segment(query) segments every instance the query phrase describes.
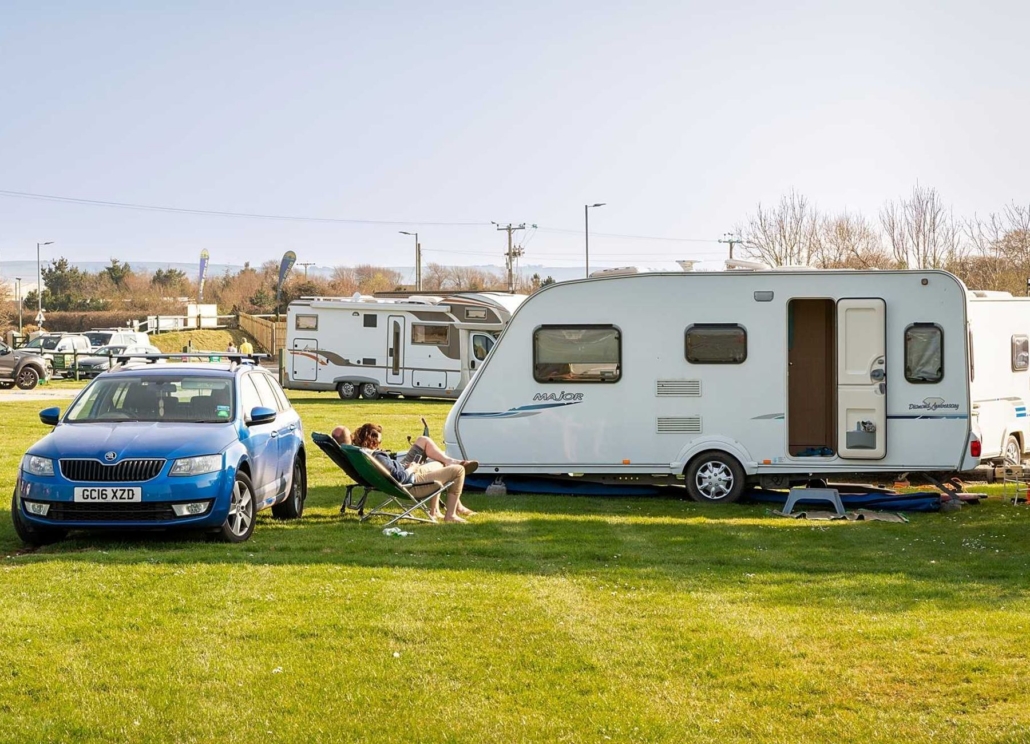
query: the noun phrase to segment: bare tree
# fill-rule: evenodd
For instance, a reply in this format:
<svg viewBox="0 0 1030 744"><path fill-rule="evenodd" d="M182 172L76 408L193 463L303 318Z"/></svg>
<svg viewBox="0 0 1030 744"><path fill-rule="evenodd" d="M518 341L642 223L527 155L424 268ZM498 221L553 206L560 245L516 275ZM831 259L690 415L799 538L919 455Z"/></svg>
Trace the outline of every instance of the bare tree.
<svg viewBox="0 0 1030 744"><path fill-rule="evenodd" d="M880 234L864 217L843 212L839 215L822 219L819 224L819 236L812 263L819 268L850 268L854 269L887 268L893 263L883 247Z"/></svg>
<svg viewBox="0 0 1030 744"><path fill-rule="evenodd" d="M737 230L743 238L747 255L774 266L793 265L808 265L818 250L819 234L817 212L803 195L791 190L775 207L767 208L759 203L755 215L748 217L744 226Z"/></svg>
<svg viewBox="0 0 1030 744"><path fill-rule="evenodd" d="M904 268L942 268L959 258L961 247L961 237L950 209L945 207L938 192L933 187L924 187L917 184L913 189L910 198L887 202L880 212L880 220L887 242L898 265Z"/></svg>
<svg viewBox="0 0 1030 744"><path fill-rule="evenodd" d="M339 266L335 266L331 276L330 284L331 290L335 296L348 297L359 291L360 284L355 270L349 267Z"/></svg>
<svg viewBox="0 0 1030 744"><path fill-rule="evenodd" d="M1017 204L1013 202L1005 207L1002 213L991 213L986 219L975 216L965 223L965 232L969 247L969 254L949 268L963 279L967 285L975 288L1003 290L1023 294L1030 272L1030 207Z"/></svg>
<svg viewBox="0 0 1030 744"><path fill-rule="evenodd" d="M425 291L442 291L446 289L450 280L450 273L449 268L438 263L430 263L423 269L422 282L422 286Z"/></svg>

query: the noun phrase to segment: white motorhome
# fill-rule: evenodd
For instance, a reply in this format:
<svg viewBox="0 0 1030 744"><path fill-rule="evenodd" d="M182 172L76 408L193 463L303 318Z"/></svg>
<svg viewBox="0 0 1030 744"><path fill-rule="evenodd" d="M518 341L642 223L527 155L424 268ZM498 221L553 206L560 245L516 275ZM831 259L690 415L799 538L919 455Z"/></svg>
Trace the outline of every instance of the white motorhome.
<svg viewBox="0 0 1030 744"><path fill-rule="evenodd" d="M313 390L336 390L343 399L375 399L383 395L403 395L407 397L457 397L493 347L497 336L526 296L504 293L484 292L394 299L357 295L350 298L315 297L294 301L288 306L285 381L286 388Z"/></svg>
<svg viewBox="0 0 1030 744"><path fill-rule="evenodd" d="M1030 298L1014 297L1007 293L974 290L969 293L968 313L972 367L971 393L973 426L982 441L982 459L1017 464L1021 462L1030 442L1030 420L1027 416L1027 401L1030 395Z"/></svg>
<svg viewBox="0 0 1030 744"><path fill-rule="evenodd" d="M746 484L780 487L837 474L966 471L979 463L980 442L971 429L966 289L958 278L944 271L738 271L653 273L593 278L551 285L531 296L517 311L487 361L454 405L445 424L445 446L451 456L479 460L482 473L576 476L592 480L684 479L692 498L708 502L736 501Z"/></svg>

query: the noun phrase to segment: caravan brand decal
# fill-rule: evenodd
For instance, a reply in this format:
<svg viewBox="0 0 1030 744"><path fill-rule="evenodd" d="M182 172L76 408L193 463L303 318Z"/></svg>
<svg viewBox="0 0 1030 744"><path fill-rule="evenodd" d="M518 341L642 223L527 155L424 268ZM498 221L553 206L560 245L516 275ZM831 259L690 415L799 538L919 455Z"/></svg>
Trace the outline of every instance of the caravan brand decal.
<svg viewBox="0 0 1030 744"><path fill-rule="evenodd" d="M460 416L471 418L516 418L534 416L551 409L556 409L578 404L582 402L583 394L573 394L579 400L565 400L565 401L521 406L498 412L462 412Z"/></svg>
<svg viewBox="0 0 1030 744"><path fill-rule="evenodd" d="M584 395L583 393L569 393L562 391L558 393L538 393L534 395L533 400L536 401L580 402L582 402Z"/></svg>
<svg viewBox="0 0 1030 744"><path fill-rule="evenodd" d="M944 398L934 397L928 397L923 400L921 404L910 403L908 407L911 410L924 410L928 411L947 410L958 410L960 404L954 403L947 403Z"/></svg>

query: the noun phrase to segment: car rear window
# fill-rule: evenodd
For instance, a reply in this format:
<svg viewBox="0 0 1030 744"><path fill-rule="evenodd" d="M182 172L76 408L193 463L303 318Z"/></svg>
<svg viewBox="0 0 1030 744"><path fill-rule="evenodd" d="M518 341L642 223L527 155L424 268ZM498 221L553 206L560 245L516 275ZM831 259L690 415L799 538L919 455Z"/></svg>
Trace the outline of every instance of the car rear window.
<svg viewBox="0 0 1030 744"><path fill-rule="evenodd" d="M184 374L160 375L118 375L114 377L100 377L85 390L70 408L65 420L71 423L110 421L226 423L234 418L233 378Z"/></svg>

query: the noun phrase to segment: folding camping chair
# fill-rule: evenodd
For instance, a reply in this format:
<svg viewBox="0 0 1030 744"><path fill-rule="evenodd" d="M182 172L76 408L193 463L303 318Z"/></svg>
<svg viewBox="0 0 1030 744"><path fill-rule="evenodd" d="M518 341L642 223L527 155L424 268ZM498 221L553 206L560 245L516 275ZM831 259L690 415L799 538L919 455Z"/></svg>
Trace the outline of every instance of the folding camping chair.
<svg viewBox="0 0 1030 744"><path fill-rule="evenodd" d="M358 447L350 445L338 445L329 437L317 433L312 435L316 444L360 486L366 489L361 501L362 508L370 490L382 493L389 497L360 518L363 522L375 516L386 516L393 517L383 526L389 526L403 519L430 523L428 504L434 497L442 493L452 484L453 480L445 482L435 481L417 485L405 486L396 481L381 463ZM426 516L416 516L418 511Z"/></svg>
<svg viewBox="0 0 1030 744"><path fill-rule="evenodd" d="M347 485L343 502L339 512L345 514L348 508L354 508L361 518L364 514L364 506L370 492L375 489L363 482L360 476L350 463L343 455L337 442L329 436L315 431L312 435L312 439L327 456L355 482L351 485ZM355 503L353 499L353 493L356 488L363 488L364 492L359 500Z"/></svg>

